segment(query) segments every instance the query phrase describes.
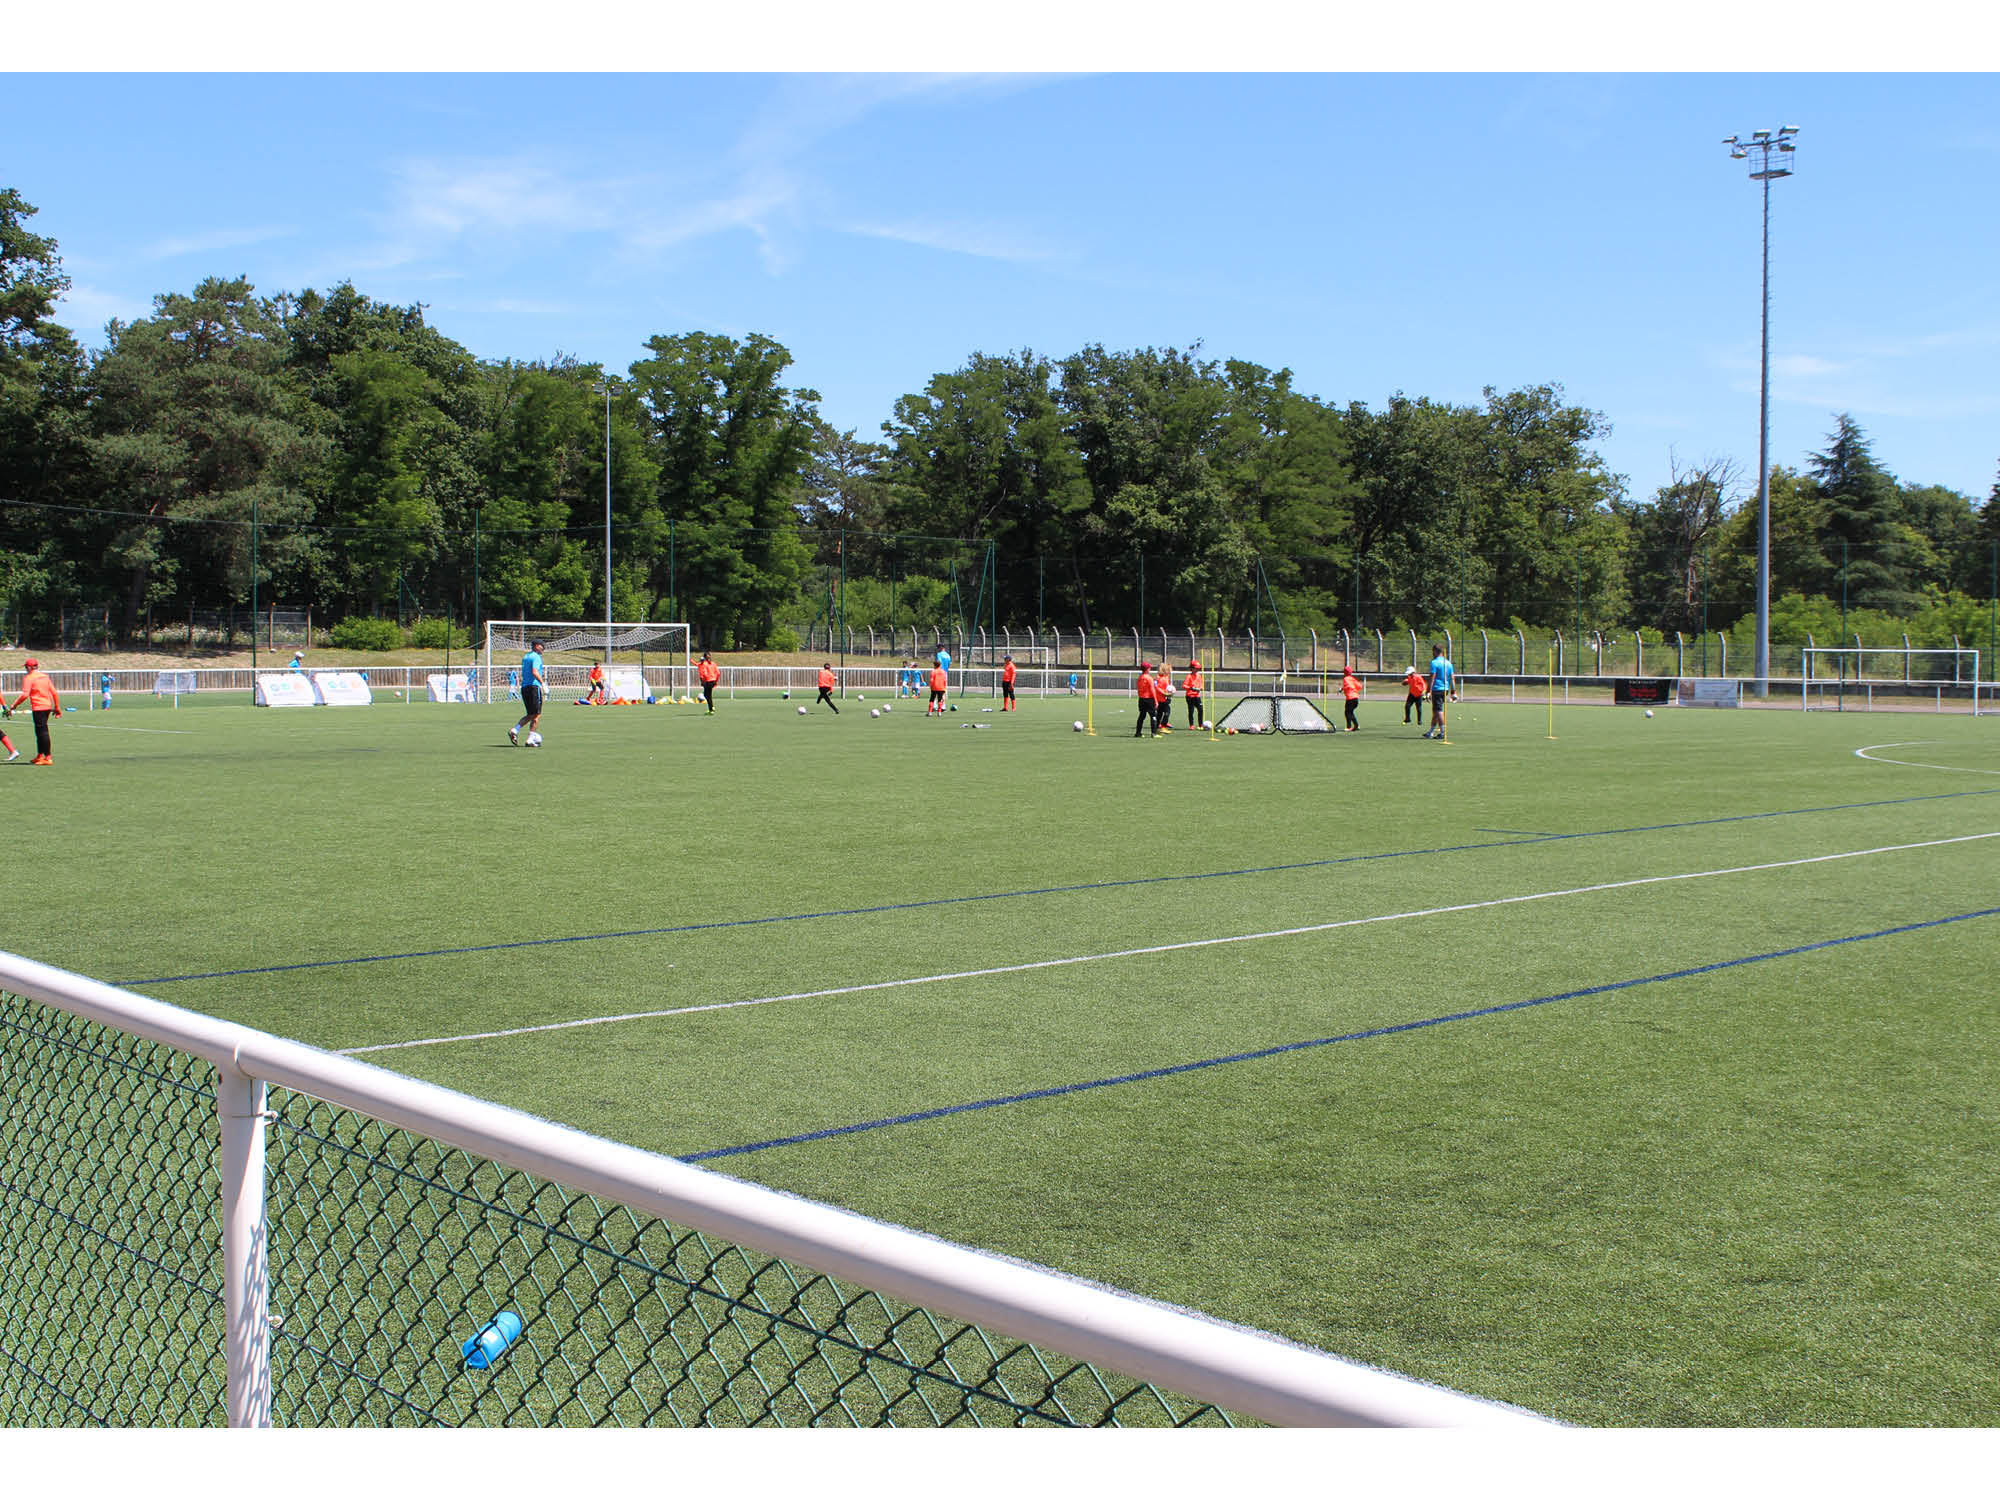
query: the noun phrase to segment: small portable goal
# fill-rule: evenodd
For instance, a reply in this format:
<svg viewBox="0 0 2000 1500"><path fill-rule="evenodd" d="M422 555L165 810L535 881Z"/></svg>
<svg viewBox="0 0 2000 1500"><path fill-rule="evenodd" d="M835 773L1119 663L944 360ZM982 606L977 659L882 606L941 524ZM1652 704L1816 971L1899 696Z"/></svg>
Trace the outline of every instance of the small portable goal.
<svg viewBox="0 0 2000 1500"><path fill-rule="evenodd" d="M1218 731L1234 730L1240 733L1314 734L1335 732L1335 726L1310 698L1273 694L1257 694L1242 699L1215 724Z"/></svg>

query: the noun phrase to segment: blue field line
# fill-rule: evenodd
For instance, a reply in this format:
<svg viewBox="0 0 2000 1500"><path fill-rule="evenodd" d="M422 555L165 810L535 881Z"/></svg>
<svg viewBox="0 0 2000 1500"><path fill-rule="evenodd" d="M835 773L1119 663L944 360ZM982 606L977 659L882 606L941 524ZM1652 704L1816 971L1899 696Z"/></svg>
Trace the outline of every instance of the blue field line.
<svg viewBox="0 0 2000 1500"><path fill-rule="evenodd" d="M942 897L851 908L719 920L658 927L519 940L114 981L125 988L512 950L526 948L714 931L742 927L892 913L952 905L1316 869L1356 863L1530 846L1536 844L1685 829L1733 823L1975 797L2000 796L2000 787L1982 789L1567 833L1555 833L1460 844L1349 855L1239 869L1154 876Z"/></svg>
<svg viewBox="0 0 2000 1500"><path fill-rule="evenodd" d="M2000 906L1864 933L1845 936L1648 976L1611 982L1545 996L1189 1062L839 1126L745 1144L708 1149L683 1155L677 1159L694 1163L966 1113L1156 1079L1315 1048L1415 1031L1454 1022L1507 1013L1569 1000L1702 975L1718 971L1864 941L1909 933L2000 914Z"/></svg>

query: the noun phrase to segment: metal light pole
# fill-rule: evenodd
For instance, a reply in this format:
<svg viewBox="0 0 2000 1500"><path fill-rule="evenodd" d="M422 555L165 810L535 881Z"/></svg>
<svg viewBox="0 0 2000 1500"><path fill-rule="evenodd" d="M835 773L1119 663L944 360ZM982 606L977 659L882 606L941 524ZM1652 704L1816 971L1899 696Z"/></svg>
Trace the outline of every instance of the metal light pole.
<svg viewBox="0 0 2000 1500"><path fill-rule="evenodd" d="M611 662L613 638L612 535L611 422L611 397L613 381L607 376L598 386L605 399L605 549L606 617L605 666L608 673Z"/></svg>
<svg viewBox="0 0 2000 1500"><path fill-rule="evenodd" d="M1762 300L1760 378L1759 509L1755 668L1755 692L1759 697L1767 696L1769 673L1770 529L1768 437L1769 416L1770 206L1769 190L1772 179L1792 175L1796 126L1781 126L1777 131L1757 130L1747 142L1734 135L1723 142L1730 147L1731 159L1749 161L1749 177L1762 183L1763 217L1762 248Z"/></svg>

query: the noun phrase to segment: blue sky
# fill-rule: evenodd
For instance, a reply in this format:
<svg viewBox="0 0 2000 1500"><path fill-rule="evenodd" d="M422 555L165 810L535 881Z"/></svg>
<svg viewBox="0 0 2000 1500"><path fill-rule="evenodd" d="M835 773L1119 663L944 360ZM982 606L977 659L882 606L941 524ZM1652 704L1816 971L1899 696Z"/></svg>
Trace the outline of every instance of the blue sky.
<svg viewBox="0 0 2000 1500"><path fill-rule="evenodd" d="M978 352L1171 345L1293 370L1298 387L1331 402L1380 405L1395 392L1476 403L1483 389L1552 381L1613 425L1599 451L1642 498L1681 466L1731 457L1753 486L1757 437L1759 190L1720 142L1731 133L1798 124L1798 175L1773 187L1773 459L1799 466L1850 411L1893 473L1986 498L2000 460L2000 88L1991 74L1512 72L1077 72L1099 49L1054 50L1055 72L167 73L206 62L184 41L154 53L128 39L116 74L12 73L0 98L0 181L23 191L76 283L63 315L92 344L107 318L144 316L154 294L240 271L268 293L351 280L369 296L426 304L431 321L479 355L631 363L649 335L698 329L778 338L833 423L875 438L898 397ZM575 40L463 50L427 31L386 57L396 13L362 14L343 51L264 44L221 54L229 66L576 66ZM759 51L739 41L703 57L752 64ZM635 44L630 61L659 68L679 54ZM868 63L851 39L824 52L830 64ZM1286 66L1282 39L1267 38L1262 66ZM1186 65L1200 46L1161 50L1161 65ZM978 62L983 48L960 42L946 62ZM1521 67L1519 45L1492 52L1495 66Z"/></svg>

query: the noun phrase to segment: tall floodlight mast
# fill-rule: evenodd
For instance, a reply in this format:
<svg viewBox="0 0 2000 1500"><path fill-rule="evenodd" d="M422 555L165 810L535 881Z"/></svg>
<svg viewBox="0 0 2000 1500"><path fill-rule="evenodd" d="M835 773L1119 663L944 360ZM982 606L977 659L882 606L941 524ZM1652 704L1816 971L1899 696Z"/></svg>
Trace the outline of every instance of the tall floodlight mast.
<svg viewBox="0 0 2000 1500"><path fill-rule="evenodd" d="M1770 187L1772 180L1792 175L1797 126L1782 126L1775 131L1758 129L1747 141L1732 135L1722 143L1730 148L1731 159L1748 161L1750 178L1762 184L1762 304L1760 372L1759 515L1756 610L1755 691L1759 697L1767 695L1769 678L1770 526L1769 480L1770 228Z"/></svg>

